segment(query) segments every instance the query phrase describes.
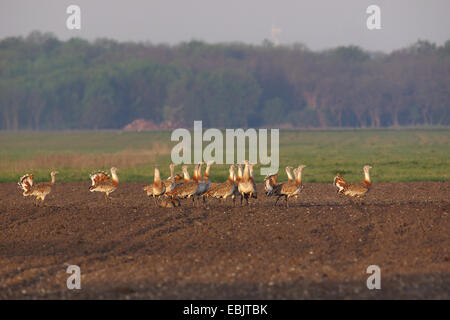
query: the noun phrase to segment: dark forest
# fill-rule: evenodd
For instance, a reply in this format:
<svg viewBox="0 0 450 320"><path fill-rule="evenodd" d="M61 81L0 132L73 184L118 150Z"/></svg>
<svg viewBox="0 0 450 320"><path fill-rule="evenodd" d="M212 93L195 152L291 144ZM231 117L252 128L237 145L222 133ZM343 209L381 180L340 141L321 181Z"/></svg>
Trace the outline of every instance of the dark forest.
<svg viewBox="0 0 450 320"><path fill-rule="evenodd" d="M49 33L34 32L26 37L13 37L0 40L0 130L120 129L135 119L150 120L159 125L191 127L194 120L202 119L204 126L221 128L252 127L309 128L419 126L448 126L450 122L450 40L440 47L424 40L390 53L368 52L356 46L344 46L322 51L312 51L301 44L277 46L266 40L260 46L237 43L210 44L195 40L172 46L146 43L120 42L102 38L91 42L77 38L61 41Z"/></svg>

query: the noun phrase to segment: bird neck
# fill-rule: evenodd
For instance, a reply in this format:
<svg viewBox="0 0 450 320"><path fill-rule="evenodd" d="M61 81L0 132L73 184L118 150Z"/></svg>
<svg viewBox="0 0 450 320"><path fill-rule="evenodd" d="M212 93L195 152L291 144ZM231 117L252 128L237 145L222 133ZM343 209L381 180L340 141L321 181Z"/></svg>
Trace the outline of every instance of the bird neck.
<svg viewBox="0 0 450 320"><path fill-rule="evenodd" d="M209 175L211 164L207 164L206 171L205 169L204 177L205 179L209 178Z"/></svg>
<svg viewBox="0 0 450 320"><path fill-rule="evenodd" d="M170 166L170 180L173 181L174 181L175 177L174 176L174 167L172 166Z"/></svg>
<svg viewBox="0 0 450 320"><path fill-rule="evenodd" d="M116 172L111 172L112 177L112 181L116 184L120 183L119 182L119 179Z"/></svg>
<svg viewBox="0 0 450 320"><path fill-rule="evenodd" d="M296 183L297 185L301 185L302 181L302 171L303 170L299 169L296 177Z"/></svg>
<svg viewBox="0 0 450 320"><path fill-rule="evenodd" d="M198 167L195 167L193 173L192 181L193 179L193 181L197 181L198 179Z"/></svg>
<svg viewBox="0 0 450 320"><path fill-rule="evenodd" d="M250 180L249 179L249 168L248 164L245 164L243 176L244 181Z"/></svg>
<svg viewBox="0 0 450 320"><path fill-rule="evenodd" d="M198 181L202 179L202 164L200 164L198 168L197 175L197 179Z"/></svg>
<svg viewBox="0 0 450 320"><path fill-rule="evenodd" d="M364 173L364 181L370 184L371 182L370 177L369 170L365 170Z"/></svg>
<svg viewBox="0 0 450 320"><path fill-rule="evenodd" d="M157 182L161 180L160 176L160 172L158 168L157 170L155 167L154 182Z"/></svg>
<svg viewBox="0 0 450 320"><path fill-rule="evenodd" d="M289 168L286 168L286 173L289 181L290 181L294 180L292 174L293 173L291 173Z"/></svg>
<svg viewBox="0 0 450 320"><path fill-rule="evenodd" d="M233 182L234 182L235 178L234 170L230 169L229 172L229 174L228 181Z"/></svg>
<svg viewBox="0 0 450 320"><path fill-rule="evenodd" d="M189 181L190 180L190 176L187 170L188 169L183 169L184 180L187 181Z"/></svg>

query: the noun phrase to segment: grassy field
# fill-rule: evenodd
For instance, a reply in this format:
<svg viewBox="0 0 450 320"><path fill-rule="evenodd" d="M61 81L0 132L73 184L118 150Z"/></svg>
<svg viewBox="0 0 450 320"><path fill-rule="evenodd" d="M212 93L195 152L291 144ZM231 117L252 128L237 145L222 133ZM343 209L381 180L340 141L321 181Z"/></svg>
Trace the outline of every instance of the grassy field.
<svg viewBox="0 0 450 320"><path fill-rule="evenodd" d="M295 166L301 163L307 165L304 174L304 182L331 182L337 171L350 181L362 180L362 165L369 164L373 166L372 177L374 181L413 181L450 180L450 129L403 129L401 130L350 130L328 131L280 131L280 167L281 179L285 179L284 168L287 165ZM106 170L113 166L119 167L119 180L126 181L148 182L152 180L154 164L160 164L163 176L167 176L171 150L175 143L170 141L170 132L145 132L137 133L116 131L112 132L7 133L0 133L0 182L16 182L21 175L28 172L34 172L36 181L49 180L49 170L59 170L58 181L88 181L88 174L95 170L102 169ZM211 168L211 176L215 181L225 180L228 166L218 165ZM256 165L257 181L262 181L263 177L259 175L259 169Z"/></svg>

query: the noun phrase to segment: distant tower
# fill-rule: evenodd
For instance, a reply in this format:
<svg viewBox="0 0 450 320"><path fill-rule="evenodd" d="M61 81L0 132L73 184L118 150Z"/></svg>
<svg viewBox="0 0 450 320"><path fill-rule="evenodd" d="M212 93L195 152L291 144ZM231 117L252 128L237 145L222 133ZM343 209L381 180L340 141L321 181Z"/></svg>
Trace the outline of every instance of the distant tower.
<svg viewBox="0 0 450 320"><path fill-rule="evenodd" d="M282 29L280 27L276 27L273 23L272 25L271 32L272 40L275 46L277 46L279 45L279 41L277 36L282 32Z"/></svg>

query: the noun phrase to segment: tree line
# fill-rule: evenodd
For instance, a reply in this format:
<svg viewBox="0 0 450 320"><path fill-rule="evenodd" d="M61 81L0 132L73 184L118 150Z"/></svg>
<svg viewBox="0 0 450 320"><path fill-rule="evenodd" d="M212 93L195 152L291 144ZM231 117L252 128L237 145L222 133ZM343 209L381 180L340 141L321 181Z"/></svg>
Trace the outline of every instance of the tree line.
<svg viewBox="0 0 450 320"><path fill-rule="evenodd" d="M90 42L77 38L61 41L51 34L34 31L26 37L9 37L0 41L0 130L116 129L121 128L136 119L145 119L160 123L175 123L192 127L193 120L202 120L204 126L221 128L254 127L295 127L302 128L411 126L416 125L448 126L450 122L450 40L441 46L425 41L419 41L408 47L388 53L368 52L356 46L344 46L321 51L312 51L301 44L276 46L266 39L260 46L237 43L210 44L195 40L171 46L100 39Z"/></svg>

